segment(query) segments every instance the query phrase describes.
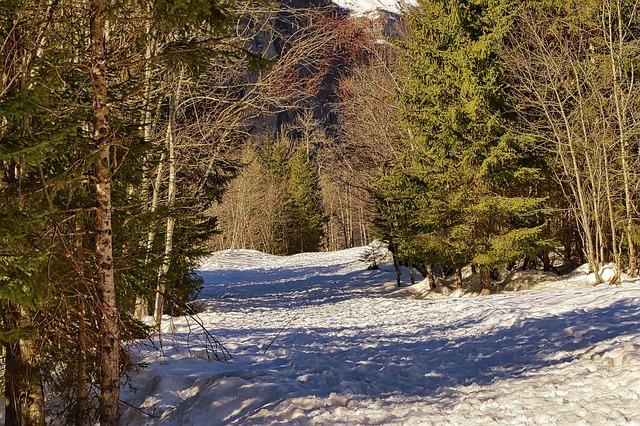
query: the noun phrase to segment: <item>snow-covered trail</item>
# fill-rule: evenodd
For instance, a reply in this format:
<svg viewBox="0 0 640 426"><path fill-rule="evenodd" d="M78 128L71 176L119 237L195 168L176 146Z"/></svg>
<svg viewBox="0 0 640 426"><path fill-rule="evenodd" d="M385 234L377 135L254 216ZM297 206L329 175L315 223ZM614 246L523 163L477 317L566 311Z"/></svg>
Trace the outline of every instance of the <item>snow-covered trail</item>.
<svg viewBox="0 0 640 426"><path fill-rule="evenodd" d="M205 327L225 344L235 358L227 364L207 361L204 336L188 317L166 321L162 343L165 355L143 348L139 356L149 365L132 376L134 390L125 390L124 400L154 415L150 418L133 409L126 410L122 423L187 425L244 424L574 424L640 424L640 283L626 283L619 287L584 288L429 301L412 299L407 292L394 289L392 272L365 270L365 265L358 261L362 248L336 252L277 257L251 251L218 252L203 265L203 311L199 316ZM282 332L265 353L265 349L283 327Z"/></svg>

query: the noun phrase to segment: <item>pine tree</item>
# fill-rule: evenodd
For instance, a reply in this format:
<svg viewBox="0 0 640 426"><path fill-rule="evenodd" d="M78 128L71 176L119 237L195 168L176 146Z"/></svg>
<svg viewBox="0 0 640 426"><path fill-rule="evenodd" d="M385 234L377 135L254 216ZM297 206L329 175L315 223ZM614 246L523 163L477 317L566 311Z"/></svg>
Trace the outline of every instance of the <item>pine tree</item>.
<svg viewBox="0 0 640 426"><path fill-rule="evenodd" d="M416 135L407 143L406 164L401 171L411 184L413 196L417 201L414 217L408 229L409 245L423 245L423 255L430 255L440 263L458 268L466 263L473 263L481 269L484 293L490 290L489 269L548 247L549 242L544 239L544 198L534 189L543 177L540 162L531 152L528 140L514 135L510 130L512 108L508 104L503 71L498 54L516 6L512 0L456 1L427 0L419 3L419 10L409 18L410 36L401 46L408 75L401 90L404 119Z"/></svg>
<svg viewBox="0 0 640 426"><path fill-rule="evenodd" d="M75 152L65 144L80 130L79 110L68 102L69 87L60 87L58 80L61 69L43 57L44 43L56 43L52 29L58 9L56 4L39 5L28 2L1 1L0 6L0 62L4 64L0 72L0 342L4 348L4 393L6 404L5 421L7 425L28 424L45 424L44 402L43 365L45 359L40 349L48 333L41 319L35 323L38 314L54 305L54 283L59 284L60 271L72 269L68 257L63 255L64 249L61 239L62 220L67 219L69 192L75 178L66 161Z"/></svg>
<svg viewBox="0 0 640 426"><path fill-rule="evenodd" d="M277 253L287 255L305 252L318 251L321 245L327 220L322 204L322 194L318 166L314 158L316 148L324 139L323 131L316 128L311 128L301 125L300 128L287 128L281 132L275 141L266 141L258 154L259 161L279 187L280 195L277 209L277 218L271 230Z"/></svg>
<svg viewBox="0 0 640 426"><path fill-rule="evenodd" d="M197 186L192 198L151 215L146 211L145 162L155 150L142 136L140 113L148 104L139 90L148 74L140 64L141 57L158 69L187 67L196 77L210 58L220 56L219 41L224 37L229 14L219 3L193 1L128 3L105 1L78 2L0 1L0 145L0 341L4 347L7 424L42 424L44 420L43 391L55 393L61 398L76 398L67 405L71 411L57 414L78 424L93 421L87 391L101 374L101 424L117 424L121 365L120 337L129 338L141 330L129 317L135 297L158 275L158 262L145 264L147 228L171 216L179 218L167 277L183 288L193 289L198 284L187 273L204 251L205 242L215 230L215 219L205 213L234 172L232 167L222 162L201 162L198 177ZM131 22L130 16L141 16L153 27L154 37L164 41L163 49L145 58L145 41L151 34ZM150 257L162 260L163 247L155 243ZM157 76L152 84L157 94L163 83ZM104 33L107 22L112 31Z"/></svg>
<svg viewBox="0 0 640 426"><path fill-rule="evenodd" d="M287 242L287 253L291 254L296 253L318 251L323 235L323 228L326 221L321 202L320 178L316 166L312 160L308 158L306 151L299 148L289 159L289 172L287 188L288 198L285 202L284 208L294 224L288 233Z"/></svg>

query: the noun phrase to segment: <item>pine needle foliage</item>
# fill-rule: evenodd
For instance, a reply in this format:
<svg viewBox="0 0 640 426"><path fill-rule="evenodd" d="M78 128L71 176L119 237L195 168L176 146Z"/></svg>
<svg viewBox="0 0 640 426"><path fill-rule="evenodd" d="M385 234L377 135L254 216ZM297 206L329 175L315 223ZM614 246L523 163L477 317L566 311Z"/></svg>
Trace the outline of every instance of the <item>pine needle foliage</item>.
<svg viewBox="0 0 640 426"><path fill-rule="evenodd" d="M379 183L380 193L378 220L384 222L406 258L454 267L472 263L482 268L491 268L549 249L553 243L545 238L547 211L540 183L547 179L543 161L531 148L532 141L512 131L515 118L509 99L499 52L518 7L517 2L510 0L422 0L409 18L409 38L399 43L406 75L399 93L403 119L413 135L405 144L404 161Z"/></svg>

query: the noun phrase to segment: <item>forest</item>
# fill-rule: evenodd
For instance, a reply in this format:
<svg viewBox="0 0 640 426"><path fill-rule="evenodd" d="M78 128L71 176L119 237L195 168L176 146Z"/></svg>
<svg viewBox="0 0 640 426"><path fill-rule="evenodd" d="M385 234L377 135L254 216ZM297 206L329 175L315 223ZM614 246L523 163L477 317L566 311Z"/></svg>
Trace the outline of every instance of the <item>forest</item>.
<svg viewBox="0 0 640 426"><path fill-rule="evenodd" d="M483 296L498 292L494 284L502 270L539 270L562 275L586 263L597 284L614 285L639 274L640 214L640 2L633 0L418 0L391 11L379 9L360 14L328 0L249 2L241 0L0 0L0 386L6 425L85 424L117 425L128 402L120 396L130 374L143 366L130 355L130 342L161 336L167 316L188 316L205 335L217 359L226 360L227 348L199 322L193 302L204 281L196 271L203 259L216 250L251 249L277 255L349 249L380 241L389 249L399 287L402 269L421 274L434 289L439 276L455 276L455 286L462 288L464 267L479 277ZM613 265L614 274L602 274L605 265Z"/></svg>

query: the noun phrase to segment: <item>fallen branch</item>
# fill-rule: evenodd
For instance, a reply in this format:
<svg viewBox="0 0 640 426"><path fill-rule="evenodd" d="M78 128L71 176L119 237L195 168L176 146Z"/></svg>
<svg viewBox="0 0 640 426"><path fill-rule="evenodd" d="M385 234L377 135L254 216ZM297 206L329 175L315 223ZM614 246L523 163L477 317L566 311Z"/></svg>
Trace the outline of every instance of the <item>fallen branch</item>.
<svg viewBox="0 0 640 426"><path fill-rule="evenodd" d="M298 317L298 314L290 318L283 326L265 349L263 353L264 354L266 354L267 351L279 336L281 333L286 327L288 325L296 318Z"/></svg>

